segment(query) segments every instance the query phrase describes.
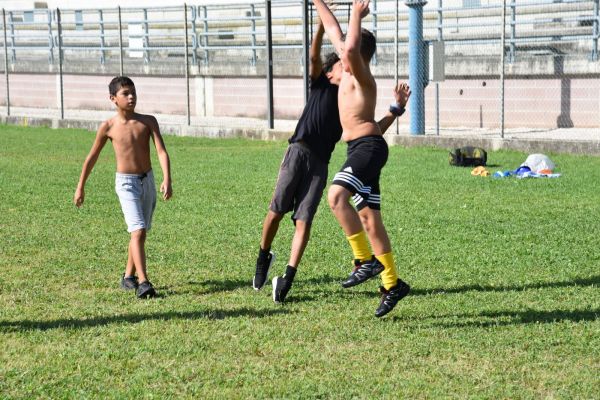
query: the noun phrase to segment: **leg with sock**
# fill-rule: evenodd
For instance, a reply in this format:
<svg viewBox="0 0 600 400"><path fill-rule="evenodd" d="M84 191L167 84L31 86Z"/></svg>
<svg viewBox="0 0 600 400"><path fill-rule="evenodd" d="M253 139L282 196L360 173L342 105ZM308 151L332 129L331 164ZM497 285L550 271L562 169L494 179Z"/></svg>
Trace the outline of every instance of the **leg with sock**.
<svg viewBox="0 0 600 400"><path fill-rule="evenodd" d="M274 278L272 282L273 290L273 298L274 302L279 303L283 303L293 283L297 269L294 267L289 265L286 267L286 271L284 275L280 277L278 276Z"/></svg>
<svg viewBox="0 0 600 400"><path fill-rule="evenodd" d="M381 274L383 286L380 289L382 296L378 307L375 313L376 317L381 317L387 314L395 307L397 303L409 293L410 289L409 285L399 279L388 235L382 220L380 211L367 208L361 210L361 221L365 227L370 241L376 255L374 258L383 266L383 270Z"/></svg>

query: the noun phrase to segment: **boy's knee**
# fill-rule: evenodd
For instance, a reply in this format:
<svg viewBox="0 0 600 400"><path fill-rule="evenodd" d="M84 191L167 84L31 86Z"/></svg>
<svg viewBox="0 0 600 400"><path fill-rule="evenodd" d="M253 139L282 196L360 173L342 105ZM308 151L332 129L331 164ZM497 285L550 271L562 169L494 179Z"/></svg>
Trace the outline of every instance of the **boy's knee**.
<svg viewBox="0 0 600 400"><path fill-rule="evenodd" d="M295 231L302 234L306 234L310 233L311 225L311 224L301 220L296 220L295 223Z"/></svg>
<svg viewBox="0 0 600 400"><path fill-rule="evenodd" d="M277 223L281 221L283 217L283 214L280 214L270 210L269 211L267 215L266 222L270 224Z"/></svg>
<svg viewBox="0 0 600 400"><path fill-rule="evenodd" d="M332 185L328 192L328 202L331 209L334 210L338 209L343 203L348 201L349 197L348 191L340 186Z"/></svg>
<svg viewBox="0 0 600 400"><path fill-rule="evenodd" d="M370 231L372 228L372 219L367 215L359 214L361 222L366 231Z"/></svg>
<svg viewBox="0 0 600 400"><path fill-rule="evenodd" d="M131 238L134 240L145 240L146 236L146 229L141 229L131 232Z"/></svg>

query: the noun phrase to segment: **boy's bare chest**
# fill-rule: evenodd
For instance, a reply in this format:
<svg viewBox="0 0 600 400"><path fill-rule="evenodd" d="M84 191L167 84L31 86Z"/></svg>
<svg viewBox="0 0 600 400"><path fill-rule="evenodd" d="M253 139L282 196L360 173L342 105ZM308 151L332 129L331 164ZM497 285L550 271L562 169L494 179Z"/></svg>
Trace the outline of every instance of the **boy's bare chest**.
<svg viewBox="0 0 600 400"><path fill-rule="evenodd" d="M116 126L111 129L110 136L114 144L115 143L128 143L147 142L149 139L149 132L147 128L142 124Z"/></svg>

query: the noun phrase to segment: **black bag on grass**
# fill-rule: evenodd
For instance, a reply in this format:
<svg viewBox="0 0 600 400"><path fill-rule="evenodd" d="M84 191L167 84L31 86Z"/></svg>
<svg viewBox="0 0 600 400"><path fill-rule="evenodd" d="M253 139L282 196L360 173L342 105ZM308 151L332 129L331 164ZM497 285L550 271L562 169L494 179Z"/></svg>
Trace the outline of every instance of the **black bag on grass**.
<svg viewBox="0 0 600 400"><path fill-rule="evenodd" d="M455 149L449 153L449 161L450 165L459 166L485 166L487 161L487 152L483 149L478 147L468 146Z"/></svg>

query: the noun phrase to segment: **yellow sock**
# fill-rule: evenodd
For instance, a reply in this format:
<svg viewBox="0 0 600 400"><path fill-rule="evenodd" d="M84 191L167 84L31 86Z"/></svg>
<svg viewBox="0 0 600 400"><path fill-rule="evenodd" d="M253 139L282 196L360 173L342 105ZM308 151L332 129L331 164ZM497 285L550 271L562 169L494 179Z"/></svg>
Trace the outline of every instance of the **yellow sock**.
<svg viewBox="0 0 600 400"><path fill-rule="evenodd" d="M346 238L351 246L353 253L355 259L358 259L362 262L366 261L371 259L372 255L370 250L365 231L363 230L359 232Z"/></svg>
<svg viewBox="0 0 600 400"><path fill-rule="evenodd" d="M383 285L386 290L388 290L396 285L398 280L398 276L392 252L390 252L385 254L376 256L376 257L384 266L384 270L381 274Z"/></svg>

